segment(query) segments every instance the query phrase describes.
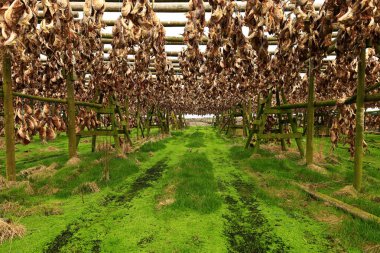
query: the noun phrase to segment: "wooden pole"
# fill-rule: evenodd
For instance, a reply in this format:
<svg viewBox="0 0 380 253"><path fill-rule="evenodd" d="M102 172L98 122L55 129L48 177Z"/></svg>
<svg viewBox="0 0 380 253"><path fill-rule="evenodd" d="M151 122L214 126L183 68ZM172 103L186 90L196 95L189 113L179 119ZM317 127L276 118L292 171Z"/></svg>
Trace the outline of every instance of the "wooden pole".
<svg viewBox="0 0 380 253"><path fill-rule="evenodd" d="M278 115L277 113L279 124L279 131L282 135L284 129L283 128L283 124L282 115L280 112ZM280 139L282 151L286 151L287 150L286 146L285 139L280 138L282 139ZM281 104L280 95L278 90L276 90L276 104L279 105Z"/></svg>
<svg viewBox="0 0 380 253"><path fill-rule="evenodd" d="M76 127L75 108L74 81L73 72L74 71L70 70L69 71L64 74L66 74L67 96L67 109L68 123L67 127L68 141L69 157L70 159L77 156L76 133Z"/></svg>
<svg viewBox="0 0 380 253"><path fill-rule="evenodd" d="M292 132L294 133L298 132L297 125L297 120L296 116L294 119L292 113L288 113L287 115L289 122L291 126ZM296 143L299 151L302 158L304 157L304 150L302 145L302 141L300 138L296 138ZM287 103L287 100L285 95L283 89L281 89L281 95L283 103Z"/></svg>
<svg viewBox="0 0 380 253"><path fill-rule="evenodd" d="M114 141L115 147L115 149L118 154L122 153L122 152L119 139L118 131L118 127L116 119L116 104L114 99L111 95L110 97L109 99L110 107L111 111L112 109L111 119L112 129Z"/></svg>
<svg viewBox="0 0 380 253"><path fill-rule="evenodd" d="M12 84L11 67L12 61L9 52L4 52L3 59L3 64L2 68L3 72L3 76L4 110L5 126L6 158L6 176L7 180L12 181L16 181L16 175L15 152L15 129L13 100L12 89Z"/></svg>
<svg viewBox="0 0 380 253"><path fill-rule="evenodd" d="M366 57L366 48L361 49L358 61L358 79L357 88L356 111L356 121L355 144L355 155L354 170L355 174L354 181L354 186L356 190L360 191L362 187L362 181L363 159L363 151L364 129L364 107L365 85L365 79Z"/></svg>
<svg viewBox="0 0 380 253"><path fill-rule="evenodd" d="M313 151L314 119L314 115L315 107L314 109L315 92L315 88L314 81L315 83L314 68L314 59L310 57L309 64L309 74L308 79L309 77L308 93L307 114L307 125L306 152L306 164L309 165L313 163Z"/></svg>

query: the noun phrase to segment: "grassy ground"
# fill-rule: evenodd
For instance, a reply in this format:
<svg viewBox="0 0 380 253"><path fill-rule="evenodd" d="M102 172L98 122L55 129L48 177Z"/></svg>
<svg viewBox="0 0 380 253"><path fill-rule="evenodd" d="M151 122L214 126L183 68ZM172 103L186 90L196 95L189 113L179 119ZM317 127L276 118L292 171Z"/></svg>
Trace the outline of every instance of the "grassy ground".
<svg viewBox="0 0 380 253"><path fill-rule="evenodd" d="M17 146L17 168L21 170L40 164L58 163L57 172L50 177L32 180L27 188L23 186L0 191L0 202L2 206L0 216L24 225L28 231L24 237L3 243L0 247L0 252L357 252L376 247L380 239L379 226L357 220L333 208L311 199L292 185L292 181L309 182L317 185L325 184L317 189L329 194L350 181L349 166L351 162L343 149L336 150L334 159L339 163L327 161L329 174L322 175L298 164L299 160L294 152L283 153L281 157L275 158L276 150L261 150L259 155L252 155L251 151L242 149L242 139L227 139L208 127L194 127L182 132L172 132L172 136L161 141L147 143L125 159L114 157L104 158L104 153L90 153L90 143L82 141L79 147L81 163L75 166L66 166L66 139L63 135L55 141L45 145L34 143L28 146ZM366 157L366 171L366 184L364 196L378 196L378 191L371 180L379 180L379 173L368 168L379 168L375 149L370 146L371 153ZM377 207L370 198L363 200L340 197L379 216ZM87 182L95 182L101 191L91 193L79 190ZM102 181L104 167L110 168L110 181ZM5 156L0 151L0 161ZM372 145L379 145L375 138Z"/></svg>

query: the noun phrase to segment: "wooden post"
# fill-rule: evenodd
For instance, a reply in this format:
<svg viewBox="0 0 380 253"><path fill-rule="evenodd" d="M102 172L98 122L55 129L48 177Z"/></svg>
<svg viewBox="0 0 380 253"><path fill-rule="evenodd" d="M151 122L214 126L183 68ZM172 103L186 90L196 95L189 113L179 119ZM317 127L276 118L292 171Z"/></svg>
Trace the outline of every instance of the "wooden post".
<svg viewBox="0 0 380 253"><path fill-rule="evenodd" d="M99 90L96 90L95 98L98 97L98 104L102 104L103 98L103 93L99 93ZM95 152L96 150L96 143L97 137L98 136L94 135L92 137L92 152ZM96 117L98 121L100 119L100 115L98 112Z"/></svg>
<svg viewBox="0 0 380 253"><path fill-rule="evenodd" d="M278 114L277 114L279 122L279 131L282 135L283 131L283 127L282 114L280 113ZM286 151L287 150L286 146L285 139L282 138L280 139L282 151ZM276 91L276 104L279 106L281 104L279 91L277 89Z"/></svg>
<svg viewBox="0 0 380 253"><path fill-rule="evenodd" d="M4 124L5 124L6 160L6 176L7 180L12 181L16 181L16 175L15 152L15 129L13 100L12 89L12 85L11 66L12 62L10 52L4 52L3 59L3 67L2 65L3 77L4 115L5 120Z"/></svg>
<svg viewBox="0 0 380 253"><path fill-rule="evenodd" d="M77 146L76 131L75 104L74 87L74 83L73 70L69 70L64 74L66 74L67 96L67 113L68 121L67 128L68 140L69 158L72 158L77 156Z"/></svg>
<svg viewBox="0 0 380 253"><path fill-rule="evenodd" d="M139 139L139 135L140 119L140 101L138 98L137 104L138 102L137 106L136 119L136 136L137 140Z"/></svg>
<svg viewBox="0 0 380 253"><path fill-rule="evenodd" d="M118 128L116 118L116 104L114 99L111 95L109 99L110 101L110 109L112 110L111 119L112 129L114 141L115 147L115 149L118 154L122 152L119 139Z"/></svg>
<svg viewBox="0 0 380 253"><path fill-rule="evenodd" d="M271 108L271 104L273 93L273 92L274 91L270 90L268 95L265 101L265 103L264 105L260 105L257 117L261 119L262 121L259 126L258 129L258 137L256 143L254 147L254 153L257 153L259 149L261 140L259 137L259 135L263 134L265 129L265 127L267 120L267 114L264 113L265 109L267 109ZM260 101L259 102L260 104Z"/></svg>
<svg viewBox="0 0 380 253"><path fill-rule="evenodd" d="M358 80L357 87L356 110L356 120L355 143L355 154L354 159L355 157L354 168L355 175L354 182L354 186L356 190L360 191L362 187L362 181L363 159L363 151L364 129L364 107L365 85L365 79L366 57L366 48L361 49L358 61Z"/></svg>
<svg viewBox="0 0 380 253"><path fill-rule="evenodd" d="M253 118L252 113L253 115L252 109L252 105L249 101L249 107L248 109L249 113L248 118L249 122L248 129L248 137L245 146L246 149L249 148L251 142L255 131L257 130L257 125L253 125L252 127L249 125L253 124ZM260 92L257 97L257 110L256 119L259 120L259 115L261 103L260 105Z"/></svg>
<svg viewBox="0 0 380 253"><path fill-rule="evenodd" d="M314 69L314 58L310 58L309 61L309 71L308 75L309 80L308 91L307 114L307 128L306 149L306 164L309 165L313 163L313 154L314 154L313 150L314 120L314 113L315 109L314 107L315 93L314 80L315 82Z"/></svg>
<svg viewBox="0 0 380 253"><path fill-rule="evenodd" d="M288 113L287 115L289 122L291 126L292 132L294 133L298 132L297 125L297 120L296 116L294 119L292 113ZM304 150L302 145L302 141L300 138L296 138L296 143L301 157L304 157ZM286 104L287 102L287 100L283 90L281 90L281 95L283 103Z"/></svg>
<svg viewBox="0 0 380 253"><path fill-rule="evenodd" d="M170 130L170 115L169 111L166 111L165 123L166 127L166 134L169 134Z"/></svg>

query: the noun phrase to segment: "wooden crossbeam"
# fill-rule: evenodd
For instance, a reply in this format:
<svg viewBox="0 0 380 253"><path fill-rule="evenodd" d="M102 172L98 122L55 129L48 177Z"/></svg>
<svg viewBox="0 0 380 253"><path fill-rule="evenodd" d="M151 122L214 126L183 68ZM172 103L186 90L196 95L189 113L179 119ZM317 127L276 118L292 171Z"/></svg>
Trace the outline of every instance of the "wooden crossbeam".
<svg viewBox="0 0 380 253"><path fill-rule="evenodd" d="M302 133L270 133L266 134L257 134L257 138L262 139L283 139L298 138L302 138Z"/></svg>

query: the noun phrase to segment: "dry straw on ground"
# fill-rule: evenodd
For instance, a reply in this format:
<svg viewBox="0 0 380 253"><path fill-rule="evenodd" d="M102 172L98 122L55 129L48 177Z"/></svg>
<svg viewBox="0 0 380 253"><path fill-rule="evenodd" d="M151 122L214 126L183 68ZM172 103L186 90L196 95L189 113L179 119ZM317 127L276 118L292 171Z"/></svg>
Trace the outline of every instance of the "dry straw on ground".
<svg viewBox="0 0 380 253"><path fill-rule="evenodd" d="M377 244L373 245L367 245L365 246L363 251L365 252L363 253L380 253L380 244Z"/></svg>
<svg viewBox="0 0 380 253"><path fill-rule="evenodd" d="M78 157L74 157L70 159L66 162L66 166L77 166L80 162L81 161Z"/></svg>
<svg viewBox="0 0 380 253"><path fill-rule="evenodd" d="M319 221L326 223L330 225L336 225L342 222L343 220L343 216L339 216L332 214L329 212L325 210L319 212L314 214L314 218Z"/></svg>
<svg viewBox="0 0 380 253"><path fill-rule="evenodd" d="M357 199L359 194L358 193L356 189L351 185L348 185L339 190L334 192L333 195L339 196L343 196L350 197L356 199Z"/></svg>
<svg viewBox="0 0 380 253"><path fill-rule="evenodd" d="M92 193L99 192L100 190L100 189L96 183L97 182L85 182L80 185L73 190L73 194L77 194Z"/></svg>
<svg viewBox="0 0 380 253"><path fill-rule="evenodd" d="M25 230L24 226L20 225L21 224L16 224L11 221L7 221L3 219L0 218L0 244L1 244L7 240L11 240L17 237L21 237L25 234Z"/></svg>
<svg viewBox="0 0 380 253"><path fill-rule="evenodd" d="M328 174L327 168L326 170L324 167L319 166L315 164L311 164L307 166L308 168L309 169L316 172L321 173L319 174L324 174L324 175Z"/></svg>
<svg viewBox="0 0 380 253"><path fill-rule="evenodd" d="M0 176L0 190L10 189L11 188L18 189L23 188L26 194L30 195L34 194L34 190L30 182L28 181L7 181L4 177Z"/></svg>
<svg viewBox="0 0 380 253"><path fill-rule="evenodd" d="M161 209L162 207L170 205L174 203L175 201L175 197L174 197L176 189L176 185L172 184L173 185L169 185L165 188L164 193L163 195L159 197L157 206L156 207L157 209Z"/></svg>
<svg viewBox="0 0 380 253"><path fill-rule="evenodd" d="M52 163L51 165L47 167L43 165L41 165L33 167L23 170L19 173L16 175L20 177L26 178L33 181L37 180L41 180L52 176L57 172L56 167L57 169L58 165L57 163Z"/></svg>

